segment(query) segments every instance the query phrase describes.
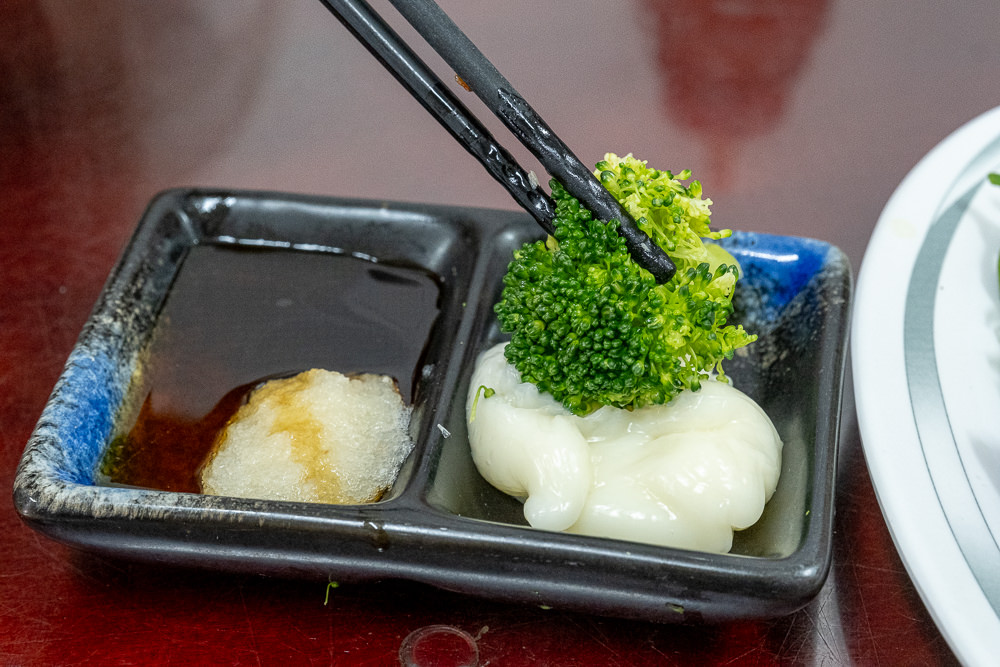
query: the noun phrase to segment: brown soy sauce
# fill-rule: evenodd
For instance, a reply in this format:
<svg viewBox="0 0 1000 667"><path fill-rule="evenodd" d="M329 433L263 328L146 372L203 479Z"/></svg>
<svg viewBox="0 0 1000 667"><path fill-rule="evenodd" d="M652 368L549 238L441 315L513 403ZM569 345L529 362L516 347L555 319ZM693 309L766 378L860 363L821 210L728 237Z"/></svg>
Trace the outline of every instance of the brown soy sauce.
<svg viewBox="0 0 1000 667"><path fill-rule="evenodd" d="M435 276L418 268L388 265L346 255L292 250L202 245L191 249L165 302L144 361L133 383L142 400L124 421L130 423L114 441L100 467L104 483L195 493L200 491L197 474L218 433L243 402L252 389L268 378L285 376L314 367L346 373L380 373L394 378L405 401L412 402L423 356L439 311L440 286Z"/></svg>

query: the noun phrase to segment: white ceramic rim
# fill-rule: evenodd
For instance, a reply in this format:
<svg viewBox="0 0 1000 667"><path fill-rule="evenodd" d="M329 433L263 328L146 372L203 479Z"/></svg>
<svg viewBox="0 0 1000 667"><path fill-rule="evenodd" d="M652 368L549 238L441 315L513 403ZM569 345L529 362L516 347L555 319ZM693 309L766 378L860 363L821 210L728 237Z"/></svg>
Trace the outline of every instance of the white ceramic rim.
<svg viewBox="0 0 1000 667"><path fill-rule="evenodd" d="M878 500L904 564L936 623L958 658L966 664L994 664L1000 654L1000 432L1000 297L997 286L997 254L1000 250L1000 188L986 182L987 173L1000 169L1000 106L967 123L931 151L902 182L880 216L859 273L852 330L852 362L858 418L866 458Z"/></svg>

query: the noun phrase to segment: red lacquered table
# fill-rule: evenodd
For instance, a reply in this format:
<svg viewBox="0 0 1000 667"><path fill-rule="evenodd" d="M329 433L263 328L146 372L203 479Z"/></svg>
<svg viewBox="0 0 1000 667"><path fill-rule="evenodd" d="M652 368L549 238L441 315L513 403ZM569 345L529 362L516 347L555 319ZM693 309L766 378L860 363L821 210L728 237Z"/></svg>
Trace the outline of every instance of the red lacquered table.
<svg viewBox="0 0 1000 667"><path fill-rule="evenodd" d="M509 198L316 2L183 1L155 3L7 0L0 9L0 485L10 490L19 456L101 286L146 203L161 189L188 185L288 191L406 201L514 208ZM874 4L858 0L633 0L616 4L590 0L463 2L441 3L585 162L593 164L606 152L633 153L660 168L692 169L711 199L717 226L817 237L841 246L857 269L878 214L894 187L916 161L951 130L1000 102L1000 55L991 0L917 8L902 0ZM838 477L834 567L819 598L794 615L773 620L702 626L665 626L489 602L407 583L344 585L328 592L324 583L153 567L76 553L23 527L6 492L0 499L0 665L86 664L395 664L401 642L414 630L436 624L452 625L474 636L484 665L773 664L949 664L955 661L897 556L864 463L848 377Z"/></svg>

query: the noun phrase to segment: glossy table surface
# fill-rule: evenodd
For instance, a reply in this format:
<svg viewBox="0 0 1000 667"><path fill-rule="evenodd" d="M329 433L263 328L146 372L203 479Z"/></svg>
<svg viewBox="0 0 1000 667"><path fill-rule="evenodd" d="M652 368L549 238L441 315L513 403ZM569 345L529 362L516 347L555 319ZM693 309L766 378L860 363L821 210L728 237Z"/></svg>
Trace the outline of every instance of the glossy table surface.
<svg viewBox="0 0 1000 667"><path fill-rule="evenodd" d="M259 189L514 209L509 196L430 118L317 1L180 1L153 3L7 0L0 9L0 434L0 486L10 490L20 454L101 286L147 202L161 189L186 185ZM880 210L900 180L919 158L956 127L1000 102L1000 52L993 0L946 3L846 0L631 0L615 3L581 0L462 2L441 3L583 161L591 165L606 152L633 153L660 168L692 169L712 200L716 226L817 237L842 247L857 270ZM0 665L208 664L396 664L400 644L413 630L441 623L475 636L482 665L770 664L952 664L955 660L902 565L878 506L862 453L848 375L838 476L834 566L818 599L788 618L705 626L669 626L505 605L396 581L327 589L324 581L292 581L222 573L156 568L74 552L27 529L15 514L9 492L0 497ZM412 36L386 3L374 3L406 37ZM490 119L498 137L513 149L513 141ZM541 173L519 148L514 154Z"/></svg>

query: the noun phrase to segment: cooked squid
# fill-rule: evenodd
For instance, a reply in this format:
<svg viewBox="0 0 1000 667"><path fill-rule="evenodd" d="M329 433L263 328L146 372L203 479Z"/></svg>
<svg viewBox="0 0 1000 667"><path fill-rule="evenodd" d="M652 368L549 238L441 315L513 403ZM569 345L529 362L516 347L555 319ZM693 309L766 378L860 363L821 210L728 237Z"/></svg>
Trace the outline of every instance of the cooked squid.
<svg viewBox="0 0 1000 667"><path fill-rule="evenodd" d="M503 343L484 352L478 360L469 389L467 411L472 456L481 475L499 490L523 500L525 518L532 527L706 551L729 552L735 531L754 525L776 488L780 471L782 442L770 419L753 400L726 382L705 381L698 392L686 390L669 403L630 411L606 406L584 417L575 416L532 384L522 382L517 371L503 358Z"/></svg>

